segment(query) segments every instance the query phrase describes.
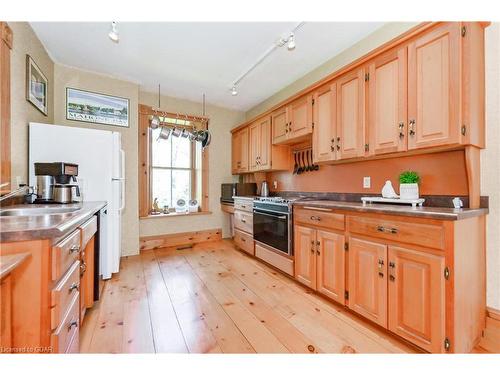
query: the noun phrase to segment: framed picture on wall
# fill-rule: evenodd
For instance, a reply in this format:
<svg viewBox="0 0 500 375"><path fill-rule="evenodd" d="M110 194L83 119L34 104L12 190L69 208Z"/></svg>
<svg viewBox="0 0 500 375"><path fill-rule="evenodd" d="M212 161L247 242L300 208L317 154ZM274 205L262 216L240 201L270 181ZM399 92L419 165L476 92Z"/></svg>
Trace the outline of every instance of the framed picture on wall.
<svg viewBox="0 0 500 375"><path fill-rule="evenodd" d="M30 55L26 55L26 99L36 107L40 111L47 116L48 112L48 81L46 77L31 57Z"/></svg>
<svg viewBox="0 0 500 375"><path fill-rule="evenodd" d="M129 127L129 99L92 92L68 87L66 90L66 118L70 120L125 127Z"/></svg>

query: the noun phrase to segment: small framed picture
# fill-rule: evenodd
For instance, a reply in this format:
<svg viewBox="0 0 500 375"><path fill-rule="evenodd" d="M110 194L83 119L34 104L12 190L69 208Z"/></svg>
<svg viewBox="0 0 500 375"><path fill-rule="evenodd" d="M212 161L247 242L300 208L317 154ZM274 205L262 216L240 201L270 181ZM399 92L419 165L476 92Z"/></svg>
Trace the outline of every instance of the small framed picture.
<svg viewBox="0 0 500 375"><path fill-rule="evenodd" d="M36 107L40 111L47 116L48 112L48 81L46 77L31 57L30 55L26 55L26 99Z"/></svg>
<svg viewBox="0 0 500 375"><path fill-rule="evenodd" d="M125 98L107 95L68 87L66 90L66 118L70 120L125 127L129 127L129 99Z"/></svg>

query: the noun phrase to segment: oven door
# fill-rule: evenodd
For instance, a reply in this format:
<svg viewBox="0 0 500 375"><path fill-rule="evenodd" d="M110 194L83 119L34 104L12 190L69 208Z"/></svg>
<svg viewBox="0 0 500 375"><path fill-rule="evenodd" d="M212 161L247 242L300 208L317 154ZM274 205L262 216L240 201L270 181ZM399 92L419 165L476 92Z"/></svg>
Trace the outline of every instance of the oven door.
<svg viewBox="0 0 500 375"><path fill-rule="evenodd" d="M253 236L255 240L265 244L288 255L292 255L291 236L291 216L289 213L277 212L269 210L259 209L253 209Z"/></svg>

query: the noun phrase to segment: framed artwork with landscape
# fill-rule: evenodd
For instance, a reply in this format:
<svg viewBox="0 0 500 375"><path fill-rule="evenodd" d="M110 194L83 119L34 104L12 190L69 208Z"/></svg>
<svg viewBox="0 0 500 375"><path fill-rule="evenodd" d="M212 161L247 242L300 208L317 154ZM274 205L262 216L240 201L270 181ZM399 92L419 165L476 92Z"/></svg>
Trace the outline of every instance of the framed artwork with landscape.
<svg viewBox="0 0 500 375"><path fill-rule="evenodd" d="M68 87L66 90L66 118L70 120L86 122L123 127L129 127L129 99L125 98L107 95Z"/></svg>
<svg viewBox="0 0 500 375"><path fill-rule="evenodd" d="M40 111L47 116L48 112L48 81L46 77L31 57L30 55L26 55L26 99L36 107Z"/></svg>

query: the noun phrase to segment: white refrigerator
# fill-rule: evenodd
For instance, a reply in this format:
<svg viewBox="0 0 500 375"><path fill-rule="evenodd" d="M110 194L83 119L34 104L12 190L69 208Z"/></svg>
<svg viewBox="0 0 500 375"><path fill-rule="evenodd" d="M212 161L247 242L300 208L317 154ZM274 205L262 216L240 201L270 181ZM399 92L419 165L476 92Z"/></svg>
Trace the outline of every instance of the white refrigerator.
<svg viewBox="0 0 500 375"><path fill-rule="evenodd" d="M106 230L101 234L99 262L100 273L105 280L111 278L112 274L119 271L121 251L121 216L125 206L125 160L124 153L121 147L121 134L116 132L50 124L30 123L29 128L29 186L35 186L34 162L64 162L78 164L78 178L82 192L84 201L106 201L108 214L104 216L107 222L103 223Z"/></svg>

